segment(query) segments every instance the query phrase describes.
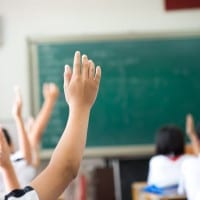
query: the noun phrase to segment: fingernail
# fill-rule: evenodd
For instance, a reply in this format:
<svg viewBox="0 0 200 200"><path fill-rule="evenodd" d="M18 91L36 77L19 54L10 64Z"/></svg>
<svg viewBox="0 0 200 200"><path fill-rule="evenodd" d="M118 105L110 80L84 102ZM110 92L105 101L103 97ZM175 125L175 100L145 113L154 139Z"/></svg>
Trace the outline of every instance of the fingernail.
<svg viewBox="0 0 200 200"><path fill-rule="evenodd" d="M69 65L65 65L65 72L69 72Z"/></svg>

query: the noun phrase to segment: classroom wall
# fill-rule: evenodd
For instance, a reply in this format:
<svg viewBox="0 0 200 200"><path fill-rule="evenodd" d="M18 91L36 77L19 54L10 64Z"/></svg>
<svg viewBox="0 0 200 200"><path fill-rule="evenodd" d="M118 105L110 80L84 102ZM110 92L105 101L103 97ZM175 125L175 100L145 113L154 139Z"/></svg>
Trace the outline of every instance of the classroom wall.
<svg viewBox="0 0 200 200"><path fill-rule="evenodd" d="M87 34L100 34L115 33L138 32L163 32L180 31L200 31L200 9L186 10L166 12L162 0L153 0L149 1L143 0L83 0L55 0L20 0L16 1L10 0L0 0L0 15L2 18L2 22L3 44L0 44L0 91L1 95L0 100L0 121L7 121L11 120L11 110L13 95L12 89L14 84L18 84L21 88L24 101L24 116L27 117L30 113L30 94L28 54L26 40L28 37L61 36Z"/></svg>

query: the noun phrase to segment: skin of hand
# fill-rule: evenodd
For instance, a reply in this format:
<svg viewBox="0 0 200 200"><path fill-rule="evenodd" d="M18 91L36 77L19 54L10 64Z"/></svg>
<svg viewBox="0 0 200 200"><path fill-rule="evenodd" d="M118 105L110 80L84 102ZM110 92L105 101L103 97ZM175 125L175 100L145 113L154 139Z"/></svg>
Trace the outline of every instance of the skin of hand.
<svg viewBox="0 0 200 200"><path fill-rule="evenodd" d="M77 57L76 55L74 61L73 76L70 66L66 65L65 67L64 80L64 90L66 101L68 104L70 108L85 107L91 108L96 98L100 81L101 71L100 67L98 65L95 73L95 66L92 60L88 60L87 56L85 55L82 56L82 62L83 64L82 71L81 73L80 64L80 58L77 54ZM79 98L76 97L79 96Z"/></svg>
<svg viewBox="0 0 200 200"><path fill-rule="evenodd" d="M51 99L56 100L59 94L59 90L56 84L54 83L44 83L43 88L43 95L44 99Z"/></svg>
<svg viewBox="0 0 200 200"><path fill-rule="evenodd" d="M189 137L190 137L190 136L195 134L195 129L194 122L193 118L191 114L188 114L186 117L186 132Z"/></svg>

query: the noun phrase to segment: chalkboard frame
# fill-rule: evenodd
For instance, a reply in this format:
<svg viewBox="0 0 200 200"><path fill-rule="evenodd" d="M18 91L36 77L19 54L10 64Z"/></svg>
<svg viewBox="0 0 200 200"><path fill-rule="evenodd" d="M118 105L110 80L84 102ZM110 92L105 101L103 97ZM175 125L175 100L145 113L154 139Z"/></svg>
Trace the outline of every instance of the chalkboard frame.
<svg viewBox="0 0 200 200"><path fill-rule="evenodd" d="M137 33L131 32L127 33L107 34L96 34L74 35L65 36L31 37L27 39L29 55L30 77L30 98L31 112L34 116L39 110L39 85L38 66L37 59L38 61L37 54L37 45L41 43L57 43L57 44L65 42L83 42L81 41L87 42L96 40L97 41L117 40L122 39L128 40L137 39L172 38L177 37L179 38L184 37L191 38L196 36L200 36L200 31L194 32L189 32L185 31L183 32L157 32ZM148 155L152 155L154 151L154 144L150 145L137 145L132 145L128 146L96 147L87 147L85 151L85 157L127 157ZM43 158L49 158L52 152L52 149L43 149L41 154ZM36 65L37 67L32 67Z"/></svg>

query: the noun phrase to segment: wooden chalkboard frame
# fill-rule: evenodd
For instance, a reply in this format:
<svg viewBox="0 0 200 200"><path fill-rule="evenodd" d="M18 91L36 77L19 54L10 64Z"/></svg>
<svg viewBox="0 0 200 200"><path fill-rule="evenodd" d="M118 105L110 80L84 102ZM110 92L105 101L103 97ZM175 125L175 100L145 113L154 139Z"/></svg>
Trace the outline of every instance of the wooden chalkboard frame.
<svg viewBox="0 0 200 200"><path fill-rule="evenodd" d="M153 33L130 33L116 34L94 35L82 35L84 36L78 35L73 36L39 37L32 37L27 39L28 48L29 52L30 78L30 89L31 111L34 116L39 110L39 83L37 56L37 50L36 48L38 44L43 43L58 43L67 42L82 41L87 42L96 40L97 41L104 41L112 39L112 40L127 39L127 40L132 39L145 39L162 38L187 37L191 37L200 36L200 31L194 32L189 32L183 31L185 32L171 32L157 33L159 32ZM139 145L123 146L117 147L119 146L105 147L87 147L85 152L85 156L92 157L116 157L131 156L152 155L154 148L154 144L150 145ZM45 150L45 148L42 152L42 157L47 159L51 155L52 151L51 149ZM37 67L32 67L36 65Z"/></svg>

